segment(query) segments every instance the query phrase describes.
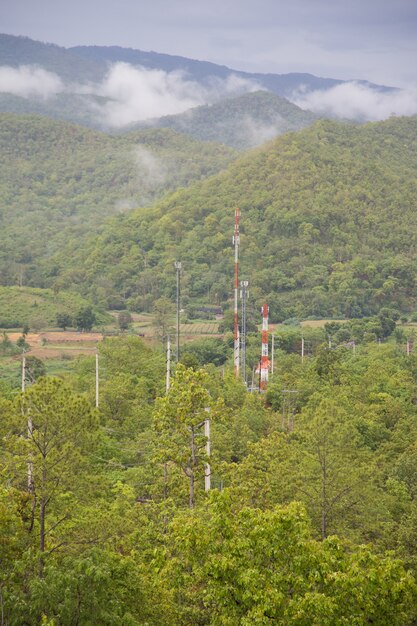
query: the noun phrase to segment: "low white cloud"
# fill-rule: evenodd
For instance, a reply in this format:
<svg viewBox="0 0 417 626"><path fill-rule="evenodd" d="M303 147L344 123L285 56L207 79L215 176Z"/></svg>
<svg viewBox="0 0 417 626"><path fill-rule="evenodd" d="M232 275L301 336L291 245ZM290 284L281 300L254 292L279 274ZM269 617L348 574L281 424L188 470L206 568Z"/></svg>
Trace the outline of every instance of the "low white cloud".
<svg viewBox="0 0 417 626"><path fill-rule="evenodd" d="M138 169L138 173L141 183L146 183L146 187L152 191L161 185L165 181L167 174L166 168L161 161L151 152L142 146L136 146L134 150L134 159Z"/></svg>
<svg viewBox="0 0 417 626"><path fill-rule="evenodd" d="M61 79L55 74L37 66L31 65L23 65L16 68L8 66L0 66L0 92L10 93L14 95L27 98L32 97L40 97L46 99L64 90L64 85Z"/></svg>
<svg viewBox="0 0 417 626"><path fill-rule="evenodd" d="M215 101L222 97L228 97L259 89L256 83L232 74L223 79L214 78L205 85L189 80L185 74L179 71L169 72L135 66L125 63L119 62L112 65L102 83L65 84L59 76L36 65L23 65L17 68L6 66L0 66L0 91L27 98L50 98L58 93L79 94L86 96L100 96L106 100L101 103L94 99L89 103L104 126L120 127L139 121L183 112L197 106Z"/></svg>
<svg viewBox="0 0 417 626"><path fill-rule="evenodd" d="M96 94L109 98L109 101L100 108L105 122L114 127L126 125L135 121L171 114L179 113L204 102L203 92L198 85L186 80L182 74L177 72L168 73L160 70L149 70L124 63L117 63L112 66L103 82L99 85L91 87Z"/></svg>
<svg viewBox="0 0 417 626"><path fill-rule="evenodd" d="M216 100L220 97L225 97L255 90L259 88L253 81L249 81L233 74L224 79L214 79L206 86L190 80L186 76L182 71L166 72L162 70L152 70L120 62L113 64L101 85L91 86L92 93L106 97L110 100L99 108L104 122L112 127L120 127L134 122L183 112L194 107Z"/></svg>
<svg viewBox="0 0 417 626"><path fill-rule="evenodd" d="M255 119L249 116L245 116L240 122L239 133L242 139L242 145L253 147L261 144L272 139L283 132L285 126L285 122L277 117L276 122L268 124Z"/></svg>
<svg viewBox="0 0 417 626"><path fill-rule="evenodd" d="M304 109L308 109L318 114L365 121L374 121L386 119L392 115L402 115L409 116L417 114L417 89L405 89L389 91L378 91L366 85L356 82L349 82L338 85L327 90L318 90L307 92L297 92L290 98L295 104Z"/></svg>

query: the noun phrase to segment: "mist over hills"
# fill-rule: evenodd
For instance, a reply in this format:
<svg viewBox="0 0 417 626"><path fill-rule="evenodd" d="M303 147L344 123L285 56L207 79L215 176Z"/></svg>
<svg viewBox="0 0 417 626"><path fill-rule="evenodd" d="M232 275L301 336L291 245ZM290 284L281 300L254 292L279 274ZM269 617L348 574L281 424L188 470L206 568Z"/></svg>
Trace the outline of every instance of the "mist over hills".
<svg viewBox="0 0 417 626"><path fill-rule="evenodd" d="M244 149L258 145L276 136L286 132L299 130L313 123L318 118L312 113L301 109L287 100L269 92L258 91L225 100L209 105L203 105L174 116L167 116L143 122L135 125L140 128L153 127L168 128L191 136L195 139L205 141L209 140L223 143L237 149Z"/></svg>
<svg viewBox="0 0 417 626"><path fill-rule="evenodd" d="M55 271L50 257L68 241L81 246L84 236L98 231L106 217L138 207L147 205L170 190L187 186L193 180L215 173L227 165L236 155L235 151L218 144L197 142L168 129L153 129L132 132L116 137L69 123L39 117L8 114L0 114L0 285L16 284L19 273L23 272L25 285L43 286L49 282Z"/></svg>
<svg viewBox="0 0 417 626"><path fill-rule="evenodd" d="M202 109L175 121L171 117L203 106L221 104L221 108L214 111L224 119L218 119L219 126L231 127L224 135L235 135L232 118L237 98L258 91L266 91L278 97L273 106L280 118L287 118L289 105L283 98L302 108L305 114L300 126L294 124L295 115L286 123L268 122L270 132L275 127L276 134L305 126L305 122L314 119L309 109L316 111L316 117L345 117L362 121L387 118L393 110L406 115L417 112L417 100L413 94L361 81L344 81L332 78L320 78L307 73L267 74L244 72L216 64L170 55L118 47L78 46L69 49L10 35L0 35L0 111L16 113L35 114L71 121L102 130L118 130L149 120L164 118L160 125L173 127L203 140L218 139L217 133L208 134L196 130L196 120L202 113ZM271 116L266 109L260 111L256 101L247 98L240 102L245 109L244 115L254 127L265 128L265 117ZM255 138L249 133L248 143L233 137L229 144L242 148L252 146ZM272 134L258 132L260 142Z"/></svg>

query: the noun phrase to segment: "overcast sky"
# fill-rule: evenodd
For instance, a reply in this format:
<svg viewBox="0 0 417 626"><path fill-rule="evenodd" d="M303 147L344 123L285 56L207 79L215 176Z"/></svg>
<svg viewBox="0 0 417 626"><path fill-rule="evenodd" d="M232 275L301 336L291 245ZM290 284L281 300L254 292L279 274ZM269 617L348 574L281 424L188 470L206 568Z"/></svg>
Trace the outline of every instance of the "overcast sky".
<svg viewBox="0 0 417 626"><path fill-rule="evenodd" d="M403 87L417 86L417 0L209 0L62 0L0 0L0 32L24 36L68 47L76 45L116 45L185 56L226 65L234 69L272 73L308 72L321 76L345 79L366 79L374 82Z"/></svg>

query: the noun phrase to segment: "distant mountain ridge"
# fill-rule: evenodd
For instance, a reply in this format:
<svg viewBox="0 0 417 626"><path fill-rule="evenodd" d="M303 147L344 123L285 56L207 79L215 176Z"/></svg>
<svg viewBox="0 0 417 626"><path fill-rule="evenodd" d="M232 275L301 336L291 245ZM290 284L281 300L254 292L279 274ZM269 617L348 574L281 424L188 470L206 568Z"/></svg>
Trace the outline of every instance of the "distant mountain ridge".
<svg viewBox="0 0 417 626"><path fill-rule="evenodd" d="M318 77L308 73L287 73L283 74L265 73L251 73L208 62L154 52L146 52L141 50L114 46L77 46L67 49L78 56L90 61L101 62L124 62L142 66L151 69L161 69L168 72L178 70L183 71L192 79L198 82L206 83L211 77L226 78L232 74L248 80L256 81L262 90L262 88L283 97L288 97L296 90L302 87L307 90L326 89L349 81L338 79ZM378 85L363 80L358 82L379 90L392 89L389 87Z"/></svg>
<svg viewBox="0 0 417 626"><path fill-rule="evenodd" d="M269 139L275 127L275 135L290 130L299 130L318 117L308 111L296 110L294 105L283 100L298 91L324 90L348 82L331 78L320 78L307 73L269 74L243 72L209 62L190 59L183 57L114 46L76 46L68 49L52 44L35 41L29 38L2 34L0 38L0 67L10 67L18 70L24 66L43 68L58 78L58 91L37 94L8 93L6 84L0 92L0 111L21 114L35 114L73 122L101 130L108 130L134 122L131 118L119 124L108 117L107 112L114 104L118 105L118 95L102 90L101 85L106 81L111 67L118 63L126 63L133 67L161 72L163 76L177 76L179 81L187 81L187 99L212 105L212 109L202 107L176 117L170 115L140 125L171 127L200 139L222 141L228 136L228 145L244 148L254 146L254 137ZM238 121L233 118L234 113L243 122L242 129L248 129L248 120L255 130L246 141L243 134L237 137ZM266 102L266 96L249 96L255 90L266 91L282 99ZM378 91L391 89L362 81L358 81ZM211 129L207 128L206 119L214 120L214 115L219 115ZM137 123L143 122L146 116L138 114ZM136 107L128 103L130 111L137 111ZM187 103L182 110L194 105ZM236 101L237 96L242 96L242 100ZM17 81L24 79L17 75Z"/></svg>

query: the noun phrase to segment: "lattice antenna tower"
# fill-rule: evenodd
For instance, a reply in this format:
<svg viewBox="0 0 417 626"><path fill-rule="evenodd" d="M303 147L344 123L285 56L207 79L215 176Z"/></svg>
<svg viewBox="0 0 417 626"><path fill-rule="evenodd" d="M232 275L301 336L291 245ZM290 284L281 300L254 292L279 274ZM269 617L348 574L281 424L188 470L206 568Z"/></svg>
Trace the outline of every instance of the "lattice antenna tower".
<svg viewBox="0 0 417 626"><path fill-rule="evenodd" d="M233 240L234 248L234 371L236 379L239 375L240 353L239 329L238 316L238 295L239 289L238 270L239 248L240 240L239 229L240 211L237 207L235 210L235 220Z"/></svg>

